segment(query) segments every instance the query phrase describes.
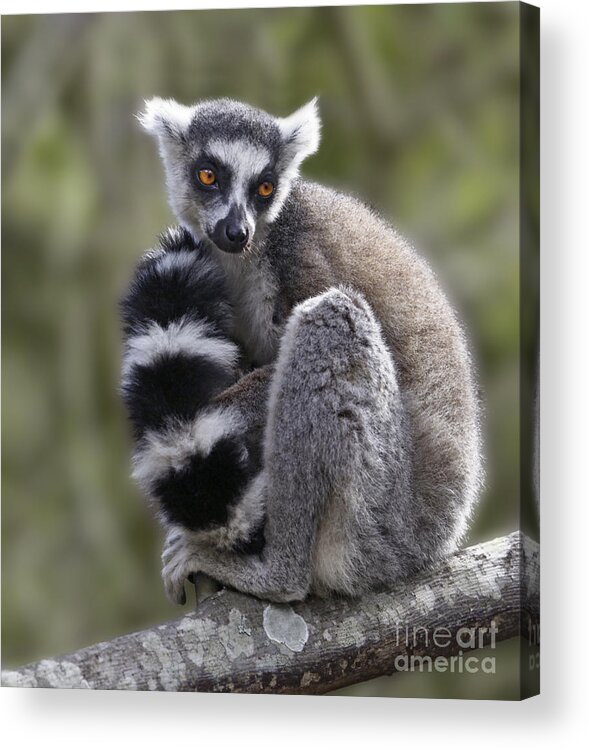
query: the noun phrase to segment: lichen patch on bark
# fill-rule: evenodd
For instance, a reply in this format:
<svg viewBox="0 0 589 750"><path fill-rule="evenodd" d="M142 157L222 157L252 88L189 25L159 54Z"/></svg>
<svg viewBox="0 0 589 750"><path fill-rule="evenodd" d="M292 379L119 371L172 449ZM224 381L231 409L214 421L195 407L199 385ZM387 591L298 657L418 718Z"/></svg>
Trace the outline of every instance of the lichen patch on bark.
<svg viewBox="0 0 589 750"><path fill-rule="evenodd" d="M299 615L288 605L282 605L270 604L265 607L263 614L263 626L267 636L273 641L277 642L284 645L292 651L297 652L302 651L309 637L308 628L304 619Z"/></svg>

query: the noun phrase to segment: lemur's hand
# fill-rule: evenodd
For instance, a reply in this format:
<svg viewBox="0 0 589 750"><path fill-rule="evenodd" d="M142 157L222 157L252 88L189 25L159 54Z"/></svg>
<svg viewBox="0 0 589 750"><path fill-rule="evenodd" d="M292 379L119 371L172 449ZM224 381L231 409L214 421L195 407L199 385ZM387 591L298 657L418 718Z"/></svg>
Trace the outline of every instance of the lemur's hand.
<svg viewBox="0 0 589 750"><path fill-rule="evenodd" d="M186 533L179 529L173 529L167 534L162 555L162 578L167 597L172 604L184 605L186 601L185 584L188 577L198 572L197 551L194 542L187 537Z"/></svg>

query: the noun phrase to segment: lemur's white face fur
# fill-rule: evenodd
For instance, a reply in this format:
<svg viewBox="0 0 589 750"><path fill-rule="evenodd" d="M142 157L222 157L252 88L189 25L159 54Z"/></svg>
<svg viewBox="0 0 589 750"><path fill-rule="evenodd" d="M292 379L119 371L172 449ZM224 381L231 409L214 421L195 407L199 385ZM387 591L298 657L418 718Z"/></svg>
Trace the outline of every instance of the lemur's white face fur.
<svg viewBox="0 0 589 750"><path fill-rule="evenodd" d="M276 118L260 110L229 99L204 101L188 107L171 100L156 98L146 101L146 107L139 119L144 128L157 138L161 157L165 166L168 194L171 207L179 221L199 239L208 239L221 250L230 253L238 253L250 247L264 236L265 229L277 216L287 196L303 160L318 149L320 134L320 124L316 98L286 118Z"/></svg>

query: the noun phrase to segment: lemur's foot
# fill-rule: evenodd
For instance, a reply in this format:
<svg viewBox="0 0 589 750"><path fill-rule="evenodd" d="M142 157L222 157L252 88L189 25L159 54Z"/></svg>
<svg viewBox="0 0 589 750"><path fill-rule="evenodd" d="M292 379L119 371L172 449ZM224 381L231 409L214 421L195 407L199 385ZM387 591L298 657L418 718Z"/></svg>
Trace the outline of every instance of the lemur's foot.
<svg viewBox="0 0 589 750"><path fill-rule="evenodd" d="M184 532L180 530L174 530L167 535L162 556L162 578L167 597L172 604L184 605L186 601L185 584L187 579L197 575L198 567L195 547L193 542L187 538Z"/></svg>

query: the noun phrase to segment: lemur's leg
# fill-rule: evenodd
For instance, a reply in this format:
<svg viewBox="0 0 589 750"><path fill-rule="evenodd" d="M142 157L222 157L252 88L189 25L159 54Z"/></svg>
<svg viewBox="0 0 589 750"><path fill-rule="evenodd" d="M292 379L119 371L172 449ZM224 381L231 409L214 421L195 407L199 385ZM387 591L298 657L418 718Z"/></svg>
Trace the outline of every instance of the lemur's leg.
<svg viewBox="0 0 589 750"><path fill-rule="evenodd" d="M237 401L233 388L218 405L212 400L237 381L239 350L227 337L232 313L226 299L224 275L213 259L197 247L188 233L179 229L170 231L162 237L160 248L147 254L138 268L122 304L125 345L123 360L122 393L133 425L135 441L134 476L154 504L165 526L189 528L194 532L218 535L227 544L249 541L251 526L231 524L232 516L243 489L257 468L255 458L247 446L250 428L255 432L256 419L247 408L237 408L230 402ZM256 391L264 388L263 377L257 376L246 381L236 390L249 393L249 401L255 402ZM261 527L262 520L249 515L248 521Z"/></svg>
<svg viewBox="0 0 589 750"><path fill-rule="evenodd" d="M201 545L191 534L179 530L169 536L163 559L163 577L167 592L172 601L183 602L184 580L192 571L201 571L241 591L277 601L304 599L311 586L317 552L315 546L327 506L334 513L333 502L342 504L335 514L347 512L351 537L341 541L351 549L365 530L363 524L377 524L379 519L371 518L370 492L400 494L407 490L406 460L401 454L405 439L403 411L391 356L384 344L380 329L362 296L333 289L296 307L291 316L282 339L270 392L264 445L263 468L239 503L245 515L250 507L266 507L265 546L261 554L246 555Z"/></svg>

